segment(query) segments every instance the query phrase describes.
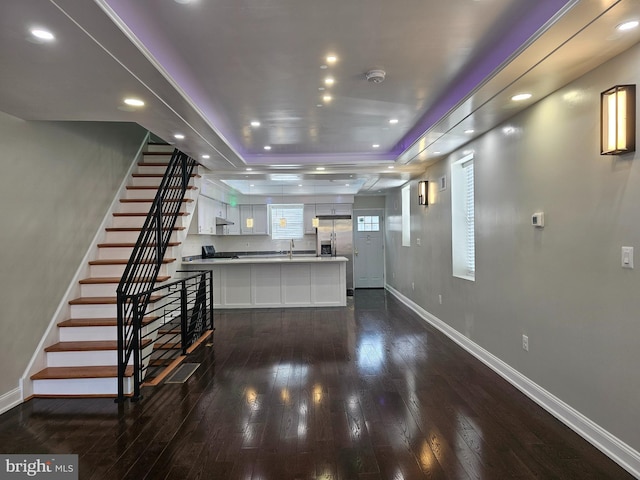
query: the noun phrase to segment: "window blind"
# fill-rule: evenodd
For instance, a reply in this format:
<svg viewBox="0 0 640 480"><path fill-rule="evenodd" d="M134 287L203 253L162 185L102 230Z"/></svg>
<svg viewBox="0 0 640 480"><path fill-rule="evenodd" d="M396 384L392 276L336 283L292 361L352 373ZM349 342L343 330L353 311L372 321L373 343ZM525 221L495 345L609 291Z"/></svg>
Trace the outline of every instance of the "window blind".
<svg viewBox="0 0 640 480"><path fill-rule="evenodd" d="M472 160L462 165L465 185L464 205L465 211L466 253L466 268L469 274L475 274L475 221L474 198L474 165Z"/></svg>
<svg viewBox="0 0 640 480"><path fill-rule="evenodd" d="M304 204L274 204L269 206L270 210L271 235L273 239L296 239L303 238L304 234ZM284 225L281 224L281 219L285 219Z"/></svg>

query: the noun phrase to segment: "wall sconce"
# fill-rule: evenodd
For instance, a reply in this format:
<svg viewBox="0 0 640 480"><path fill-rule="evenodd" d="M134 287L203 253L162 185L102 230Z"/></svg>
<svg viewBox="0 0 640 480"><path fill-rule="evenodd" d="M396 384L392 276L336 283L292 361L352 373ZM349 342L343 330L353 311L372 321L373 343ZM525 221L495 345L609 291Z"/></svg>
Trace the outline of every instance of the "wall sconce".
<svg viewBox="0 0 640 480"><path fill-rule="evenodd" d="M315 216L312 220L312 225L314 228L318 228L319 226L319 219L316 217Z"/></svg>
<svg viewBox="0 0 640 480"><path fill-rule="evenodd" d="M428 206L428 181L419 181L418 184L418 204L421 205Z"/></svg>
<svg viewBox="0 0 640 480"><path fill-rule="evenodd" d="M601 155L615 155L635 151L635 85L619 85L613 87L608 90L601 93Z"/></svg>
<svg viewBox="0 0 640 480"><path fill-rule="evenodd" d="M280 228L286 228L287 224L287 219L283 217L281 219L280 217L279 224Z"/></svg>
<svg viewBox="0 0 640 480"><path fill-rule="evenodd" d="M246 217L246 227L249 228L253 228L254 224L254 219L252 217L248 217L247 219Z"/></svg>

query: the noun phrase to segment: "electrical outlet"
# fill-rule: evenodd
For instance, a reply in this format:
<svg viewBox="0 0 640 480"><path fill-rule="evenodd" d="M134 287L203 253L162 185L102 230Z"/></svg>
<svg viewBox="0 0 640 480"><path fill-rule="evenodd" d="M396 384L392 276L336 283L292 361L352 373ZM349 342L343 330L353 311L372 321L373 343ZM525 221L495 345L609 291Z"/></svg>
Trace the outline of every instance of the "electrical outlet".
<svg viewBox="0 0 640 480"><path fill-rule="evenodd" d="M529 347L528 336L523 334L522 337L522 347L525 351L529 351Z"/></svg>
<svg viewBox="0 0 640 480"><path fill-rule="evenodd" d="M419 247L421 244L421 239L419 238L416 239L416 243Z"/></svg>

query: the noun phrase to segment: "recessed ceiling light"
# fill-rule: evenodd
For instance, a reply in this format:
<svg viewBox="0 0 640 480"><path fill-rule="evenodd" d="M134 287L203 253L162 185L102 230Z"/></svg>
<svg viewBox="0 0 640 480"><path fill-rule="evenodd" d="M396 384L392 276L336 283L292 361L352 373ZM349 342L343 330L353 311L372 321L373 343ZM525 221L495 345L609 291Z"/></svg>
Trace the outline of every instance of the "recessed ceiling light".
<svg viewBox="0 0 640 480"><path fill-rule="evenodd" d="M434 155L438 155L442 153L439 151L434 151L433 153Z"/></svg>
<svg viewBox="0 0 640 480"><path fill-rule="evenodd" d="M55 36L49 31L44 29L38 28L34 28L30 30L30 32L33 36L41 40L50 41L54 40Z"/></svg>
<svg viewBox="0 0 640 480"><path fill-rule="evenodd" d="M523 101L531 98L532 96L532 94L528 93L522 93L512 96L511 99L513 101Z"/></svg>
<svg viewBox="0 0 640 480"><path fill-rule="evenodd" d="M624 22L616 27L618 30L623 31L630 30L639 26L639 21L635 20L632 21Z"/></svg>
<svg viewBox="0 0 640 480"><path fill-rule="evenodd" d="M251 184L248 186L253 187L255 186L255 184Z"/></svg>
<svg viewBox="0 0 640 480"><path fill-rule="evenodd" d="M392 169L396 168L392 165L391 165L386 168L390 169Z"/></svg>
<svg viewBox="0 0 640 480"><path fill-rule="evenodd" d="M316 170L319 171L324 171L325 169L325 167L316 167Z"/></svg>
<svg viewBox="0 0 640 480"><path fill-rule="evenodd" d="M252 127L260 127L261 125L262 124L258 121L254 121L256 120L252 121L250 122L252 123L250 123Z"/></svg>
<svg viewBox="0 0 640 480"><path fill-rule="evenodd" d="M471 134L475 132L475 130L473 129L468 129L463 132L466 134Z"/></svg>
<svg viewBox="0 0 640 480"><path fill-rule="evenodd" d="M175 133L174 138L175 138L179 140L181 140L185 138L186 137L182 134L178 134L180 133L176 134Z"/></svg>
<svg viewBox="0 0 640 480"><path fill-rule="evenodd" d="M326 58L327 63L335 63L337 61L337 57L334 55L328 55Z"/></svg>
<svg viewBox="0 0 640 480"><path fill-rule="evenodd" d="M399 120L394 118L395 119L390 119L389 122L391 124L396 124L400 121Z"/></svg>
<svg viewBox="0 0 640 480"><path fill-rule="evenodd" d="M210 157L211 156L207 154L203 154L202 157L204 159L209 159Z"/></svg>
<svg viewBox="0 0 640 480"><path fill-rule="evenodd" d="M124 103L130 106L139 107L143 106L145 105L144 101L141 100L136 98L126 98L125 100L124 98Z"/></svg>
<svg viewBox="0 0 640 480"><path fill-rule="evenodd" d="M323 97L323 101L326 102L330 102L332 100L332 96L330 95L324 95Z"/></svg>
<svg viewBox="0 0 640 480"><path fill-rule="evenodd" d="M247 170L245 171L252 171L253 169L249 167L245 169Z"/></svg>
<svg viewBox="0 0 640 480"><path fill-rule="evenodd" d="M374 144L373 143L372 148L378 148L381 146L378 144Z"/></svg>
<svg viewBox="0 0 640 480"><path fill-rule="evenodd" d="M347 183L346 185L345 183L345 187L349 187L351 185Z"/></svg>
<svg viewBox="0 0 640 480"><path fill-rule="evenodd" d="M298 184L298 187L302 187L303 185L302 184Z"/></svg>
<svg viewBox="0 0 640 480"><path fill-rule="evenodd" d="M271 146L267 145L265 147L264 145L264 150L271 150Z"/></svg>
<svg viewBox="0 0 640 480"><path fill-rule="evenodd" d="M330 77L326 77L328 78L325 78L325 84L328 85L333 85L335 81L334 78Z"/></svg>

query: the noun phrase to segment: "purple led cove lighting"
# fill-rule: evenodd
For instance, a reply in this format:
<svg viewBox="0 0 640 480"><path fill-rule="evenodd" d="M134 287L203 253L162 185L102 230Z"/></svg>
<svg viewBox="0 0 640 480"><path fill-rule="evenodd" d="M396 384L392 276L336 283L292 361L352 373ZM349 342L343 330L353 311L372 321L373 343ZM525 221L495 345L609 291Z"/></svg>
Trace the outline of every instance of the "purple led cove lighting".
<svg viewBox="0 0 640 480"><path fill-rule="evenodd" d="M450 85L451 85L427 111L421 118L393 148L390 152L397 156L406 150L423 134L460 102L507 60L556 14L566 5L573 2L564 0L536 0L532 8L524 13L520 21L513 23L507 32L485 48L485 54L465 68Z"/></svg>

